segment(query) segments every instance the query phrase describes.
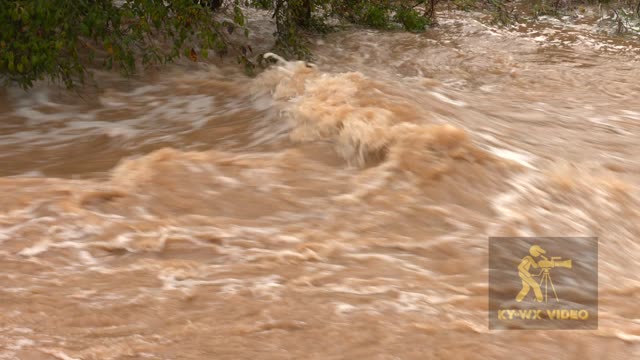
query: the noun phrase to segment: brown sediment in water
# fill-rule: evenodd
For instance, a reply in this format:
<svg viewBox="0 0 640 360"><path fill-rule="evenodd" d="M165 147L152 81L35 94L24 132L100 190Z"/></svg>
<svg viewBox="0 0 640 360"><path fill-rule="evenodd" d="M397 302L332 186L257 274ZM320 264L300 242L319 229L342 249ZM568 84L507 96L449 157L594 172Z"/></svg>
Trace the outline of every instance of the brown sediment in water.
<svg viewBox="0 0 640 360"><path fill-rule="evenodd" d="M317 68L299 62L280 63L253 80L215 67L187 72L178 65L166 76L125 87L102 73L107 88L90 101L57 94L45 85L28 94L11 88L0 93L0 293L0 359L97 359L390 358L414 359L539 358L542 350L547 358L629 359L640 354L640 316L633 300L640 294L640 278L634 269L640 261L639 133L640 107L635 100L640 74L634 65L638 48L604 50L585 28L552 29L546 35L565 41L556 47L535 40L545 29L494 30L462 14L423 35L357 30L330 35L315 49ZM599 236L600 315L598 331L490 331L487 326L487 236Z"/></svg>

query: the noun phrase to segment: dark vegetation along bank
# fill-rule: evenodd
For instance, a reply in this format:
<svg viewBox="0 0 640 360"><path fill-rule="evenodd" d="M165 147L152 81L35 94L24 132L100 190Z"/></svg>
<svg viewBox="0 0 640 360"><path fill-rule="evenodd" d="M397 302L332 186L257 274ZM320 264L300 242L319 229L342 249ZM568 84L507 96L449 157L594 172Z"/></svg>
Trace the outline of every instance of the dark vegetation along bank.
<svg viewBox="0 0 640 360"><path fill-rule="evenodd" d="M0 78L4 84L16 84L29 89L35 81L48 79L70 87L85 80L91 68L100 66L129 74L135 72L137 67L170 62L184 55L194 61L214 55L235 56L248 72L252 72L261 58L252 52L251 46L244 41L230 40L233 34L248 35L247 20L242 9L253 7L270 10L276 22L275 42L277 51L290 57L305 58L310 55L305 45L305 37L311 33L331 31L330 19L384 29L402 29L416 33L435 23L436 9L480 10L491 14L494 20L503 24L518 20L518 14L537 15L558 15L572 11L583 3L566 0L536 0L519 3L505 0L415 0L411 1L377 0L167 0L0 0ZM637 17L640 13L640 0L626 0L615 2L601 0L589 4L610 8L619 19Z"/></svg>

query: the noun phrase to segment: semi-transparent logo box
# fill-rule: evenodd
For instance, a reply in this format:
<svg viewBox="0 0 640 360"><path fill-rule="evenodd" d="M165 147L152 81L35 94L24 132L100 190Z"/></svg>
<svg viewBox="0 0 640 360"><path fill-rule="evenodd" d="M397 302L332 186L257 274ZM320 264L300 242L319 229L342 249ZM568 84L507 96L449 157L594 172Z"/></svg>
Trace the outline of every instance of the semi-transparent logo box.
<svg viewBox="0 0 640 360"><path fill-rule="evenodd" d="M598 239L594 237L490 237L489 242L489 329L597 329L598 323Z"/></svg>

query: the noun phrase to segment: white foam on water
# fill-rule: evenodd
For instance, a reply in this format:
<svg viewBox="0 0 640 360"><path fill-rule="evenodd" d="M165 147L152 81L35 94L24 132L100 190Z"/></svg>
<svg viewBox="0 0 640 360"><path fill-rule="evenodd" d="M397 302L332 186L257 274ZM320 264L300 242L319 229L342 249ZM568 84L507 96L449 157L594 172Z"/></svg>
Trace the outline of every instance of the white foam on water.
<svg viewBox="0 0 640 360"><path fill-rule="evenodd" d="M500 157L506 159L513 161L530 169L535 169L537 168L531 164L534 162L534 157L529 154L520 153L506 149L499 148L491 146L488 146L489 151L495 155Z"/></svg>
<svg viewBox="0 0 640 360"><path fill-rule="evenodd" d="M71 357L61 350L57 349L41 349L39 350L43 352L53 356L61 360L84 360L80 358Z"/></svg>
<svg viewBox="0 0 640 360"><path fill-rule="evenodd" d="M18 351L25 347L34 346L35 344L34 340L24 338L20 338L20 339L15 340L13 344L6 345L9 350Z"/></svg>
<svg viewBox="0 0 640 360"><path fill-rule="evenodd" d="M443 94L438 92L433 91L429 93L439 100L452 105L460 107L464 107L467 106L467 103L463 101L457 100L452 99Z"/></svg>

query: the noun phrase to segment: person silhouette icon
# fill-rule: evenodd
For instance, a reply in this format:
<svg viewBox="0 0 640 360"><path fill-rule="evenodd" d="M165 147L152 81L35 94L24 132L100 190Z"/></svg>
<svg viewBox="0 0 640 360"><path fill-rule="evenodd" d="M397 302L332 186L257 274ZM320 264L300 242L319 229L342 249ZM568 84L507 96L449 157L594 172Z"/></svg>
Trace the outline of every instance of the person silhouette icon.
<svg viewBox="0 0 640 360"><path fill-rule="evenodd" d="M523 258L518 266L519 277L522 279L522 288L516 297L516 302L521 302L527 295L532 288L536 299L539 303L543 301L543 295L539 284L533 277L529 271L532 265L536 270L539 266L535 259L547 252L538 245L532 245L529 251L529 255Z"/></svg>

